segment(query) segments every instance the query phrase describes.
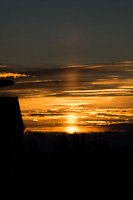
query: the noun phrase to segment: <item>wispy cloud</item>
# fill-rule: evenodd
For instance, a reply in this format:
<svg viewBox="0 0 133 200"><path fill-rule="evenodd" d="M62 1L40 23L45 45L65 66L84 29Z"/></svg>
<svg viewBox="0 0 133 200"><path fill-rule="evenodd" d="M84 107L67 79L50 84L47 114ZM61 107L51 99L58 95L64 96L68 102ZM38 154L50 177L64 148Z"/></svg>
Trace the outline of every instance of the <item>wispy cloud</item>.
<svg viewBox="0 0 133 200"><path fill-rule="evenodd" d="M0 63L0 68L6 68L8 66L4 65L1 65Z"/></svg>
<svg viewBox="0 0 133 200"><path fill-rule="evenodd" d="M83 70L88 70L93 73L95 71L100 72L100 71L102 72L101 70L103 70L103 72L107 72L113 71L115 68L115 71L123 71L132 70L133 68L133 61L123 61L125 62L121 62L109 64L91 65L75 65L65 66L61 66L62 69L76 69L80 70L85 69Z"/></svg>

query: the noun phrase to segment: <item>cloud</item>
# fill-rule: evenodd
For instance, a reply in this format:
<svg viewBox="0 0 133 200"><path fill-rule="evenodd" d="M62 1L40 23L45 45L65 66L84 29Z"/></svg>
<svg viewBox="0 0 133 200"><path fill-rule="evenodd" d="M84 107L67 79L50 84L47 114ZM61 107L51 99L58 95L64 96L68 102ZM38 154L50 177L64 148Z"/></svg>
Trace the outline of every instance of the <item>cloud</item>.
<svg viewBox="0 0 133 200"><path fill-rule="evenodd" d="M68 75L66 74L76 73L80 73L80 75L84 74L89 74L93 76L94 75L98 74L99 77L106 76L107 76L107 74L113 78L114 74L116 76L122 76L124 72L124 75L129 74L129 72L132 72L133 68L133 61L122 61L124 62L109 63L105 64L89 65L55 65L45 64L41 66L31 66L33 67L19 66L15 65L13 66L1 64L0 71L4 69L4 71L9 73L13 72L14 73L28 74L37 78L41 77L45 77L44 78L47 79L46 77L52 77L57 75L62 77L63 74Z"/></svg>
<svg viewBox="0 0 133 200"><path fill-rule="evenodd" d="M33 129L45 131L55 128L57 131L61 129L61 127L69 127L70 123L68 120L68 116L76 116L75 125L76 126L80 129L85 129L83 128L90 130L89 127L94 127L105 128L105 130L109 130L116 131L114 130L124 131L124 129L118 129L119 126L124 126L121 124L124 124L126 132L130 127L130 126L133 122L133 109L120 109L116 108L114 109L110 108L110 109L105 108L105 109L92 108L91 109L89 105L87 107L87 104L85 108L81 106L77 108L70 109L67 108L61 109L57 106L56 109L49 109L41 110L43 109L38 110L38 109L33 111L29 110L24 112L23 114L23 118L26 123L30 125L30 129L35 130ZM70 118L71 121L74 118Z"/></svg>
<svg viewBox="0 0 133 200"><path fill-rule="evenodd" d="M35 69L27 70L26 73L10 72L4 72L0 73L0 77L9 77L16 78L16 83L14 86L5 88L1 90L1 95L7 94L16 95L22 98L32 98L42 96L40 97L66 98L68 97L73 98L80 97L78 98L97 97L105 97L128 96L132 96L133 92L132 88L133 84L132 73L125 71L133 68L132 63L127 61L125 62L121 62L103 65L85 65L59 66L52 66L48 68Z"/></svg>
<svg viewBox="0 0 133 200"><path fill-rule="evenodd" d="M0 78L4 78L11 77L15 79L17 78L24 77L29 77L30 75L23 74L8 72L10 73L2 72L4 73L0 73Z"/></svg>
<svg viewBox="0 0 133 200"><path fill-rule="evenodd" d="M119 63L126 64L132 64L133 66L133 61L124 61Z"/></svg>
<svg viewBox="0 0 133 200"><path fill-rule="evenodd" d="M80 77L82 77L86 76L86 79L93 79L94 75L95 77L97 76L103 78L104 77L110 76L110 78L116 78L124 76L131 76L130 73L133 69L133 61L128 61L124 62L120 62L103 64L95 65L59 65L46 65L39 67L29 69L31 68L27 68L26 70L26 73L36 77L37 78L52 79L56 77L54 76L58 76L60 78L58 79L68 80L68 75L70 80L71 79L72 79L70 75L76 75L80 74ZM117 77L112 77L115 76Z"/></svg>
<svg viewBox="0 0 133 200"><path fill-rule="evenodd" d="M6 68L8 66L4 65L1 65L0 63L0 68Z"/></svg>
<svg viewBox="0 0 133 200"><path fill-rule="evenodd" d="M88 82L80 81L80 80L75 84L74 82L70 82L58 80L57 81L53 80L35 81L25 81L17 82L11 89L7 88L3 91L14 94L19 95L24 97L29 96L34 97L38 95L40 95L46 97L76 97L105 96L132 96L133 94L132 86L132 82L124 80L123 78L123 81L121 80L114 83L113 80L104 80L106 81L100 80L96 80L93 82Z"/></svg>

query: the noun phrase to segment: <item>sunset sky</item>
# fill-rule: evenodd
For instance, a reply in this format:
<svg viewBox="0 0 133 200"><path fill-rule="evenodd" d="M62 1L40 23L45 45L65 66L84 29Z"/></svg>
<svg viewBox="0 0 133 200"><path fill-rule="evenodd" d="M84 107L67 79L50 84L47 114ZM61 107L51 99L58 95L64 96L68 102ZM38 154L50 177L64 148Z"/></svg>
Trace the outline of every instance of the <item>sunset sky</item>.
<svg viewBox="0 0 133 200"><path fill-rule="evenodd" d="M57 0L46 1L40 0L0 0L0 23L1 27L0 36L0 79L8 79L15 80L15 84L11 86L0 88L0 96L18 96L24 122L27 130L49 132L65 132L69 133L114 130L129 130L133 123L133 53L133 22L133 14L132 10L133 6L133 1L127 0L105 0L92 0L69 0L65 1Z"/></svg>
<svg viewBox="0 0 133 200"><path fill-rule="evenodd" d="M113 128L119 130L124 130L122 125L127 124L126 128L130 130L130 126L133 122L133 109L132 105L133 99L133 61L123 61L125 62L120 62L103 65L76 65L66 66L66 65L48 68L37 69L33 70L29 69L23 73L15 72L11 71L10 67L1 65L0 70L1 70L0 77L15 80L15 84L11 86L1 88L0 92L1 96L18 96L23 117L24 122L27 130L50 132L66 132L70 133L77 132L90 132L110 130ZM114 127L111 125L118 125Z"/></svg>

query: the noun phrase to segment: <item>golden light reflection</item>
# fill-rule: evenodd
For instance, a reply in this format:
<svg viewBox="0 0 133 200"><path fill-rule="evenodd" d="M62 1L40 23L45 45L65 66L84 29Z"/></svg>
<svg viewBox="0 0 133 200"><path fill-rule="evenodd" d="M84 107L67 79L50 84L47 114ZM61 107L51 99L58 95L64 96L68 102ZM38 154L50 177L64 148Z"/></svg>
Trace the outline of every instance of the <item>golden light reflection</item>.
<svg viewBox="0 0 133 200"><path fill-rule="evenodd" d="M78 116L72 113L71 113L66 116L67 120L66 122L68 125L66 128L66 132L70 134L72 134L76 132L79 132L79 129L77 125L76 125L78 121Z"/></svg>
<svg viewBox="0 0 133 200"><path fill-rule="evenodd" d="M67 117L67 123L70 124L75 124L77 121L77 116L73 114L69 114Z"/></svg>

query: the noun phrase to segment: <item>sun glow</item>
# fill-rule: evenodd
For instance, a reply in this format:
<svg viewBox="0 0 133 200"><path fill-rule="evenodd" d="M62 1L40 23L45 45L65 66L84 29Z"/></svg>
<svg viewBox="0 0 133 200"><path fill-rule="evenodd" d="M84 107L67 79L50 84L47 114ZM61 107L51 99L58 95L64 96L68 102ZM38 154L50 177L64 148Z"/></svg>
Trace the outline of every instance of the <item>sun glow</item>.
<svg viewBox="0 0 133 200"><path fill-rule="evenodd" d="M76 126L68 126L67 128L66 126L66 131L67 133L72 134L78 132L78 127Z"/></svg>
<svg viewBox="0 0 133 200"><path fill-rule="evenodd" d="M70 124L75 124L77 121L77 116L73 114L69 114L67 117L67 123Z"/></svg>
<svg viewBox="0 0 133 200"><path fill-rule="evenodd" d="M79 131L79 129L77 125L76 125L78 121L78 116L72 113L68 114L66 117L67 121L65 122L69 125L66 127L66 132L70 134L74 133Z"/></svg>

